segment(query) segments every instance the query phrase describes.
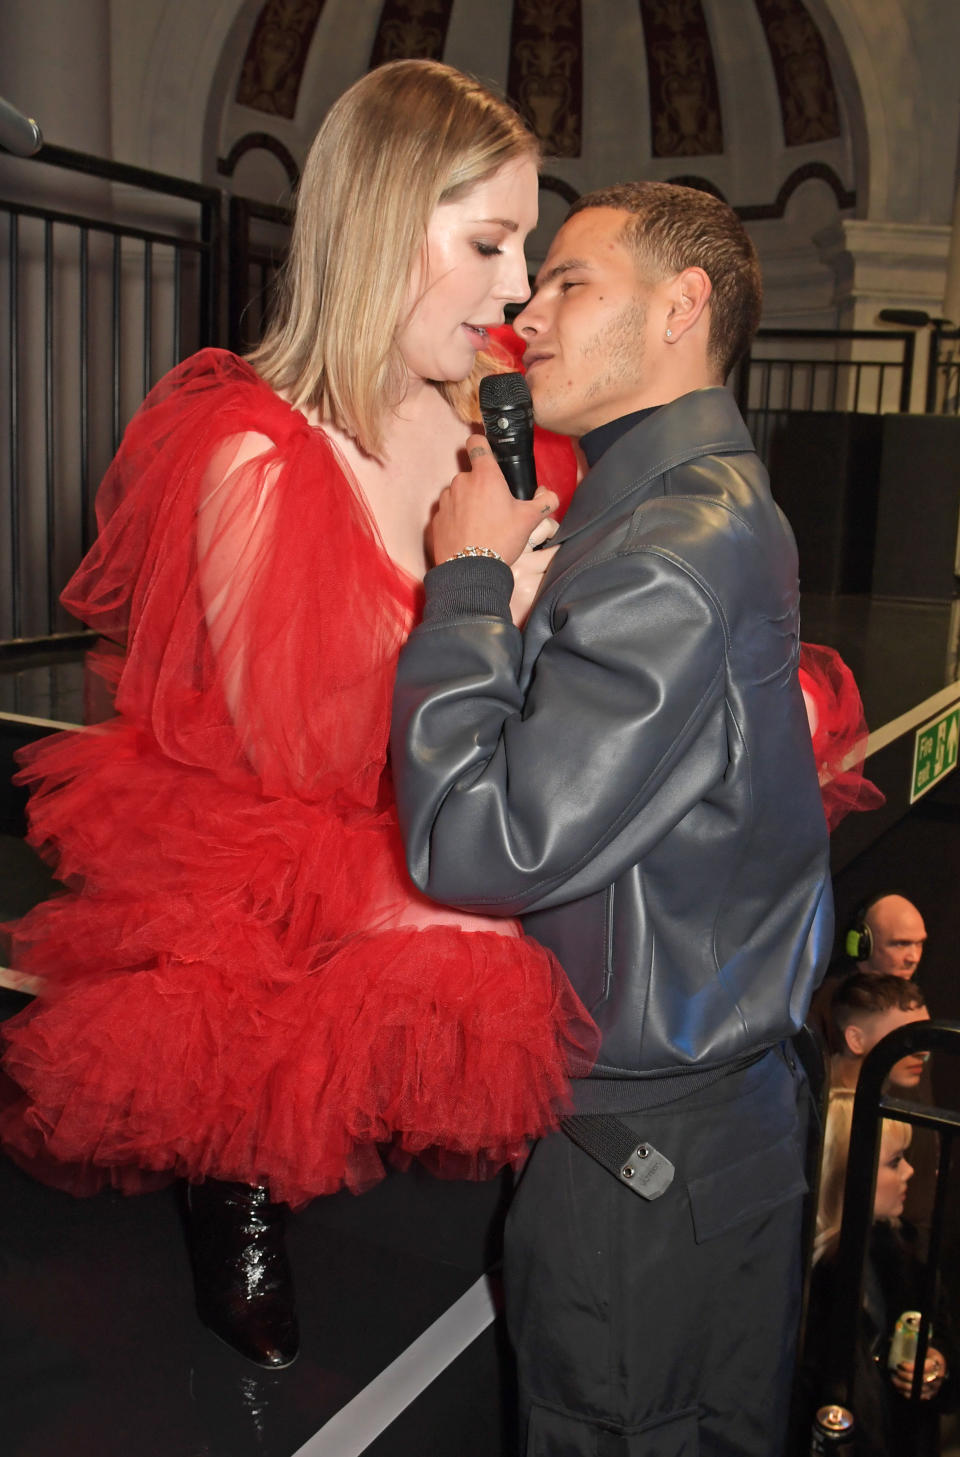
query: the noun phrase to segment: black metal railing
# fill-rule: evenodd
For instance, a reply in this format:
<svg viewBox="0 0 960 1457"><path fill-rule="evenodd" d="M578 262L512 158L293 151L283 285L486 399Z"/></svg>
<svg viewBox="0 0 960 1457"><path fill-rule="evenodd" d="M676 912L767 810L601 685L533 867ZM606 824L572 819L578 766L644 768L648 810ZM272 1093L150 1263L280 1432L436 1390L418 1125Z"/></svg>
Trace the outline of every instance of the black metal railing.
<svg viewBox="0 0 960 1457"><path fill-rule="evenodd" d="M930 332L926 403L926 413L960 416L960 329L941 329L935 326Z"/></svg>
<svg viewBox="0 0 960 1457"><path fill-rule="evenodd" d="M822 1402L856 1414L855 1381L866 1263L873 1217L874 1189L883 1118L889 1118L937 1131L941 1143L927 1252L921 1285L920 1318L911 1400L919 1401L930 1326L933 1319L941 1250L944 1234L953 1139L960 1130L960 1110L932 1107L905 1100L882 1090L893 1065L906 1055L931 1052L960 1054L960 1023L954 1021L914 1022L887 1035L866 1057L859 1077L854 1105L831 1321L830 1375L821 1396Z"/></svg>
<svg viewBox="0 0 960 1457"><path fill-rule="evenodd" d="M92 540L92 495L131 415L158 376L197 348L223 341L243 353L260 339L271 305L273 280L287 254L291 210L239 197L230 197L225 299L221 283L221 221L225 194L218 189L48 145L28 161L3 157L4 181L12 178L11 199L0 201L0 295L10 301L6 339L0 333L0 436L9 442L0 459L0 483L8 502L0 507L7 528L0 537L0 625L0 658L75 641L76 629L58 604L59 591ZM764 329L731 382L760 454L767 461L780 424L798 412L880 413L910 409L916 331ZM960 414L960 332L932 332L927 409ZM62 204L74 201L81 179L95 191L72 210Z"/></svg>
<svg viewBox="0 0 960 1457"><path fill-rule="evenodd" d="M816 411L877 414L909 411L915 359L915 331L881 330L760 329L749 352L738 366L731 384L760 456L769 464L770 444L776 431L792 413Z"/></svg>
<svg viewBox="0 0 960 1457"><path fill-rule="evenodd" d="M87 179L70 188L78 205L73 210L36 201L45 188L34 170L31 200L0 200L0 227L5 217L8 323L0 363L0 416L9 442L2 471L8 528L0 555L3 579L10 585L0 601L0 643L26 652L37 642L58 644L76 634L58 602L60 589L93 537L91 495L117 446L127 419L159 376L185 355L217 339L219 314L220 192L216 189L49 145L28 161L4 160L5 173L17 191L16 169L58 168L54 201L60 202L63 171Z"/></svg>
<svg viewBox="0 0 960 1457"><path fill-rule="evenodd" d="M228 326L229 348L240 354L252 348L262 336L269 316L274 294L273 285L286 256L293 217L291 208L257 202L247 198L231 196L229 206Z"/></svg>

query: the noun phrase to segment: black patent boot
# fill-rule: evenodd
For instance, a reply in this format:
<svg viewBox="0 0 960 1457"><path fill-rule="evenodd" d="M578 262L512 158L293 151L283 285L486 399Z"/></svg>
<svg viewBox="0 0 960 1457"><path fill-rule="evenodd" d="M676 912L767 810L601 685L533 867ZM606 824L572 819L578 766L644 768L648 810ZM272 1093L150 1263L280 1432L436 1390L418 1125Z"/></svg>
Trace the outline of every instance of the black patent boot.
<svg viewBox="0 0 960 1457"><path fill-rule="evenodd" d="M291 1364L299 1351L299 1334L291 1275L285 1247L282 1206L271 1203L266 1187L208 1179L201 1184L190 1186L187 1193L188 1227L198 1313L204 1324L234 1350L260 1366L276 1370Z"/></svg>

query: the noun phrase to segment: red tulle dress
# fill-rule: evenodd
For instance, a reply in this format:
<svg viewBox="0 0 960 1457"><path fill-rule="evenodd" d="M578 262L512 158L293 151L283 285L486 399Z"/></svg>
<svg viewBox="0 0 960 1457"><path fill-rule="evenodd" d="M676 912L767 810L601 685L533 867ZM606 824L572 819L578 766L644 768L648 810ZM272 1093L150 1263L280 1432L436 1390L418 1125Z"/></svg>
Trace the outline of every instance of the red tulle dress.
<svg viewBox="0 0 960 1457"><path fill-rule="evenodd" d="M832 647L801 642L799 679L806 705L823 804L829 830L833 830L848 813L873 810L885 803L885 796L863 773L868 734L861 698L852 671Z"/></svg>
<svg viewBox="0 0 960 1457"><path fill-rule="evenodd" d="M81 1194L109 1184L134 1193L177 1175L266 1183L274 1198L294 1205L345 1186L359 1192L382 1177L387 1149L402 1162L418 1155L441 1175L482 1177L524 1158L530 1139L554 1127L569 1106L568 1079L590 1070L597 1033L554 958L509 921L489 921L434 906L407 879L386 757L395 660L418 611L419 585L393 566L335 447L233 355L209 349L177 368L156 387L132 423L98 496L99 538L63 594L69 609L115 644L116 717L93 729L56 734L27 750L20 781L31 785L30 840L53 864L69 892L38 907L15 927L16 966L43 979L38 999L4 1026L6 1078L0 1132L6 1150L32 1172ZM569 447L548 443L538 466L545 483L559 461L570 489Z"/></svg>

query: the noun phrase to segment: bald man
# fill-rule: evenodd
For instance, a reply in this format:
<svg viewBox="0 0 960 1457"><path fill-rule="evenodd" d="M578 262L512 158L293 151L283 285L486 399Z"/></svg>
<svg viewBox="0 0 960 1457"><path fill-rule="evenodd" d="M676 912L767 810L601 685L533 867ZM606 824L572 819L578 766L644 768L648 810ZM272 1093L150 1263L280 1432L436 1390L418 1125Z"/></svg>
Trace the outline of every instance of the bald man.
<svg viewBox="0 0 960 1457"><path fill-rule="evenodd" d="M913 978L922 956L927 936L924 920L916 906L899 893L885 894L867 905L862 916L862 924L869 931L870 949L865 959L858 961L858 970L870 973L889 974L905 978Z"/></svg>
<svg viewBox="0 0 960 1457"><path fill-rule="evenodd" d="M843 944L844 956L831 970L815 993L808 1013L807 1022L819 1039L826 1056L845 1050L836 1043L831 1014L832 1001L840 979L855 970L866 973L892 975L908 979L914 976L922 956L927 937L925 924L918 908L901 894L884 892L861 903Z"/></svg>

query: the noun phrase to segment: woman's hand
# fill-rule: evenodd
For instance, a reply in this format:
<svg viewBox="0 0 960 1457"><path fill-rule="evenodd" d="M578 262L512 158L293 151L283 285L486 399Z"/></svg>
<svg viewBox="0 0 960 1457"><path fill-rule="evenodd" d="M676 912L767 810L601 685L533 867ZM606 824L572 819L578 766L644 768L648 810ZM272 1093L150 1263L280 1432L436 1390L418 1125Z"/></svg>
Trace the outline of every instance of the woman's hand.
<svg viewBox="0 0 960 1457"><path fill-rule="evenodd" d="M546 519L539 523L531 535L526 548L518 559L513 563L514 587L510 602L511 616L515 625L520 628L524 626L545 574L558 548L551 547L535 550L541 542L549 540L560 527L554 519Z"/></svg>
<svg viewBox="0 0 960 1457"><path fill-rule="evenodd" d="M946 1361L942 1354L933 1347L928 1347L924 1367L924 1372L921 1388L921 1400L932 1400L938 1394L946 1375ZM909 1397L911 1392L914 1368L914 1362L901 1362L891 1373L892 1384L903 1395Z"/></svg>

